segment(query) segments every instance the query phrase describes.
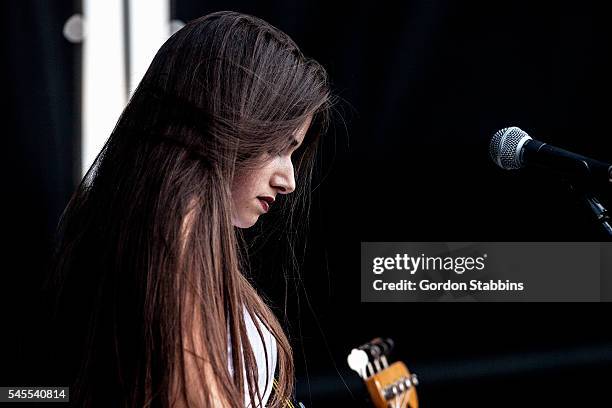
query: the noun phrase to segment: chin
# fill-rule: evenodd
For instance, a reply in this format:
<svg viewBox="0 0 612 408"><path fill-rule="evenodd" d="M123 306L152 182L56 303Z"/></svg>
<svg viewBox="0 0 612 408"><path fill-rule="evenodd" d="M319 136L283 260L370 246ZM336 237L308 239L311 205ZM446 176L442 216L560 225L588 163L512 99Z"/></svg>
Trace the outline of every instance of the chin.
<svg viewBox="0 0 612 408"><path fill-rule="evenodd" d="M238 220L235 220L233 224L234 224L235 227L243 229L249 228L255 225L258 220L259 216L254 216L256 217L243 217Z"/></svg>

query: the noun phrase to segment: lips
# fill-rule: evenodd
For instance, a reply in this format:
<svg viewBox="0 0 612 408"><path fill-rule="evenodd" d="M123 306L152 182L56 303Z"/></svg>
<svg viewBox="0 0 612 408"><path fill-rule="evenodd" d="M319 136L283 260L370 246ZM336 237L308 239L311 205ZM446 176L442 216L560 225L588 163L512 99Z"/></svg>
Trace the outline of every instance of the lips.
<svg viewBox="0 0 612 408"><path fill-rule="evenodd" d="M262 207L265 213L269 211L269 205L266 201L261 198L258 198Z"/></svg>
<svg viewBox="0 0 612 408"><path fill-rule="evenodd" d="M271 204L276 200L272 197L268 196L261 196L256 198L260 199L259 200L261 204L264 211L267 212L269 211Z"/></svg>

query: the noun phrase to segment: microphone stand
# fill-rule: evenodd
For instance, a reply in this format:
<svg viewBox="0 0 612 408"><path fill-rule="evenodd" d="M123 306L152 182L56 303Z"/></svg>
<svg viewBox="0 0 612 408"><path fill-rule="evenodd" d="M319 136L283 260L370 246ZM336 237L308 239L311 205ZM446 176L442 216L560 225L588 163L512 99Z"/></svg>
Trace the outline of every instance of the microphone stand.
<svg viewBox="0 0 612 408"><path fill-rule="evenodd" d="M597 198L592 194L584 194L584 198L586 201L589 207L595 215L597 220L602 226L608 235L612 238L612 227L609 222L610 218L606 209Z"/></svg>
<svg viewBox="0 0 612 408"><path fill-rule="evenodd" d="M570 183L570 189L573 191L578 193L587 204L587 205L594 214L598 223L601 225L609 237L612 237L612 226L610 223L610 218L609 214L607 210L601 203L597 197L591 192L585 189L581 188L577 188L575 184Z"/></svg>

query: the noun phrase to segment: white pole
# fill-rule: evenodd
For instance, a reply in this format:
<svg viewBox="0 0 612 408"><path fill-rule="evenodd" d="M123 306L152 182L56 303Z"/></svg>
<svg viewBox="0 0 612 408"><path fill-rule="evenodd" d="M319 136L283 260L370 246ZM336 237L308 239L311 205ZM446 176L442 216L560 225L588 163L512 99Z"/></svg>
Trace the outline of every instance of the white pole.
<svg viewBox="0 0 612 408"><path fill-rule="evenodd" d="M169 0L130 0L129 25L130 47L130 86L129 93L131 95L144 75L157 51L170 35L170 9Z"/></svg>
<svg viewBox="0 0 612 408"><path fill-rule="evenodd" d="M123 4L122 0L84 0L85 36L83 46L83 54L82 137L82 174L87 171L112 131L126 103L126 85L124 67L124 45Z"/></svg>

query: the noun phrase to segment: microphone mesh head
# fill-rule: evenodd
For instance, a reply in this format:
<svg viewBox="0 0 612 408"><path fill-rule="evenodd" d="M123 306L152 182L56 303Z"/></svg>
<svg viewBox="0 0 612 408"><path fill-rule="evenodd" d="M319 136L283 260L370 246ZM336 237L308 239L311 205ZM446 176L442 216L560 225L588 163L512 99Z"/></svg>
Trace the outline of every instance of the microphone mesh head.
<svg viewBox="0 0 612 408"><path fill-rule="evenodd" d="M500 130L494 134L490 142L489 149L489 153L492 160L500 167L507 170L520 169L523 165L520 159L520 151L525 142L532 139L526 132L517 127L509 127Z"/></svg>

